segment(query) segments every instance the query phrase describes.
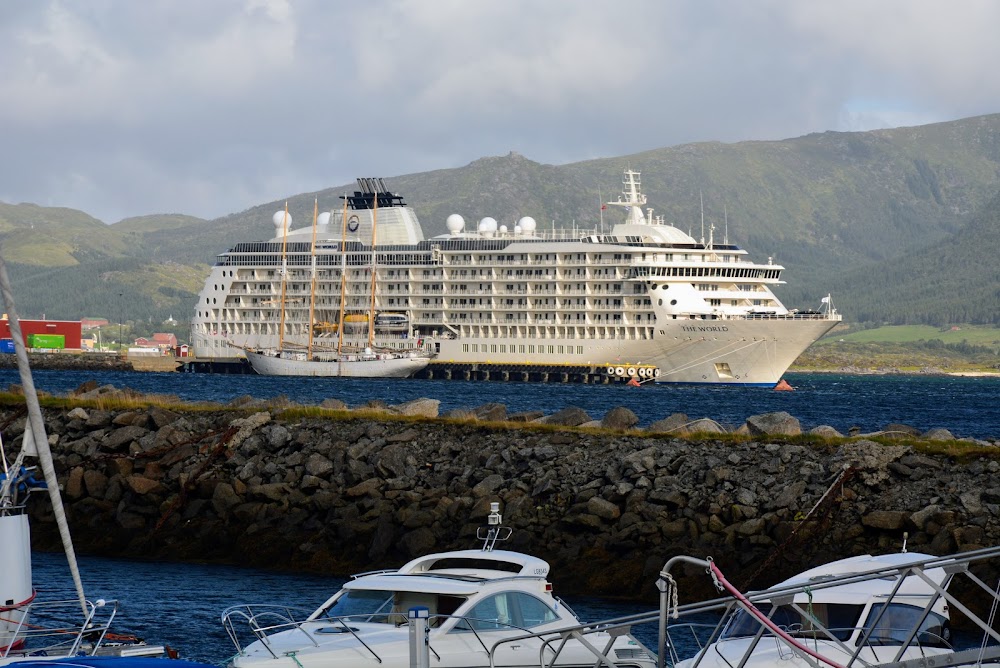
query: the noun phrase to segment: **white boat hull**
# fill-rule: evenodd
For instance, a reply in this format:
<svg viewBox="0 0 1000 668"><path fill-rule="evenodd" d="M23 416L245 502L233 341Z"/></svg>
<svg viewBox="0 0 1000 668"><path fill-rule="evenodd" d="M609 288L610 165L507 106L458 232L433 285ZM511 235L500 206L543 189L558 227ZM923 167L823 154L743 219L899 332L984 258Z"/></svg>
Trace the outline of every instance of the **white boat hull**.
<svg viewBox="0 0 1000 668"><path fill-rule="evenodd" d="M332 377L378 378L408 378L426 367L430 361L428 357L391 355L377 356L371 358L322 361L281 357L253 351L246 351L246 356L254 371L260 375L279 376Z"/></svg>

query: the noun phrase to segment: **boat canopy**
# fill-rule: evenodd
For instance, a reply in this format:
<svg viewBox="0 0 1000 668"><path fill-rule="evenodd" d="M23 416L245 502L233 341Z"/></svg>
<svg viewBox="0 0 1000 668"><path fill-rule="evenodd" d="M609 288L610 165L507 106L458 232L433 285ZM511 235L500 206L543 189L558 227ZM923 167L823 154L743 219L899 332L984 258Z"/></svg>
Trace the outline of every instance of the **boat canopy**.
<svg viewBox="0 0 1000 668"><path fill-rule="evenodd" d="M505 578L515 575L543 578L547 576L550 570L549 564L542 559L517 552L501 550L465 550L452 552L431 554L411 561L399 569L399 574L437 573L459 575L473 575L481 579Z"/></svg>
<svg viewBox="0 0 1000 668"><path fill-rule="evenodd" d="M366 576L346 582L342 589L350 591L410 592L467 597L477 593L481 588L481 581L467 580L434 576L404 575L395 573Z"/></svg>

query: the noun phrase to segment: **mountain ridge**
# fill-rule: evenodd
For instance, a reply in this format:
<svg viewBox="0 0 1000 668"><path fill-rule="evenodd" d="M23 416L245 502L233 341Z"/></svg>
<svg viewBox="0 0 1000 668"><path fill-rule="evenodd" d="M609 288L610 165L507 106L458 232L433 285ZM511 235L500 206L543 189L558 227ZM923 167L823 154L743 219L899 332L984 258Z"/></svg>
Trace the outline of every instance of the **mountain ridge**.
<svg viewBox="0 0 1000 668"><path fill-rule="evenodd" d="M594 230L601 225L600 201L616 198L625 167L639 169L654 214L699 237L703 210L707 232L713 224L717 241L725 234L761 262L769 257L786 266L787 285L778 288L779 297L789 306L814 305L823 294L833 291L847 318L908 318L897 307L880 311L877 302L865 303L865 294L878 291L877 270L882 264L924 261L926 250L958 235L1000 191L1000 113L931 125L860 132L821 132L796 138L729 143L701 142L561 165L544 165L517 153L479 158L464 166L384 178L388 186L415 207L427 237L444 233L446 216L459 212L471 223L487 215L511 226L522 215L532 215L544 230L552 226ZM0 204L0 240L17 281L45 280L50 282L93 280L102 273L74 268L128 259L119 288L95 282L94 289L112 287L105 306L112 311L122 285L149 298L134 305L141 317L188 317L210 262L238 241L265 240L273 236L272 214L288 201L294 228L311 223L314 197L322 210L339 209L341 195L356 189L352 183L284 197L208 221L183 214L138 216L107 226L80 211ZM51 290L31 290L24 308L75 318L78 305ZM939 290L920 303L926 318L944 319L957 296ZM142 264L173 265L169 286L152 286ZM963 242L961 264L986 264L985 248ZM611 206L604 214L605 230L621 217ZM41 267L64 268L43 274Z"/></svg>

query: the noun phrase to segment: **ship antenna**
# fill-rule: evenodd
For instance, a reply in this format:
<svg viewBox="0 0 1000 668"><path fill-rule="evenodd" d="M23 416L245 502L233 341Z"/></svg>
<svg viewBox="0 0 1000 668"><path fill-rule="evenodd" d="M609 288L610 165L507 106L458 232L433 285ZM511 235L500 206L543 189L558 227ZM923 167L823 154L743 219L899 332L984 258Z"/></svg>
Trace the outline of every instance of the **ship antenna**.
<svg viewBox="0 0 1000 668"><path fill-rule="evenodd" d="M502 517L500 513L500 506L499 502L490 502L490 513L487 519L487 526L481 527L477 530L477 539L483 541L482 551L487 552L492 551L497 541L505 541L509 539L512 533L512 529L502 525Z"/></svg>
<svg viewBox="0 0 1000 668"><path fill-rule="evenodd" d="M728 237L728 217L727 208L724 203L724 219L725 223L724 234L724 244L728 246L729 242Z"/></svg>
<svg viewBox="0 0 1000 668"><path fill-rule="evenodd" d="M701 189L699 192L700 199L701 219L701 234L700 241L703 248L705 243L704 228L704 214L703 195Z"/></svg>
<svg viewBox="0 0 1000 668"><path fill-rule="evenodd" d="M601 191L600 185L598 185L599 195L599 204L600 226L600 234L604 235L604 229L603 212L605 207L602 196Z"/></svg>

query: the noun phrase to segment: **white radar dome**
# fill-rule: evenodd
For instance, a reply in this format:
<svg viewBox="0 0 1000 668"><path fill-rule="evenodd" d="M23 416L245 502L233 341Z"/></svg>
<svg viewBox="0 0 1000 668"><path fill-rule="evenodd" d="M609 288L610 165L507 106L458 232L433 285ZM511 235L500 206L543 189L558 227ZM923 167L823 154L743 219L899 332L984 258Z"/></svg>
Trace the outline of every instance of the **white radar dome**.
<svg viewBox="0 0 1000 668"><path fill-rule="evenodd" d="M272 218L273 223L275 227L279 229L285 224L290 228L292 219L291 215L282 210L275 213Z"/></svg>
<svg viewBox="0 0 1000 668"><path fill-rule="evenodd" d="M465 224L464 218L458 214L452 214L447 217L446 222L447 227L450 233L454 235L463 231Z"/></svg>
<svg viewBox="0 0 1000 668"><path fill-rule="evenodd" d="M496 231L498 226L497 222L494 218L490 217L485 217L480 220L478 227L479 232L484 233L492 233Z"/></svg>
<svg viewBox="0 0 1000 668"><path fill-rule="evenodd" d="M514 227L514 233L515 235L519 235L522 233L522 229L520 225L516 224Z"/></svg>
<svg viewBox="0 0 1000 668"><path fill-rule="evenodd" d="M535 220L531 217L526 216L521 218L518 222L518 224L523 231L527 234L530 234L535 231L537 225Z"/></svg>
<svg viewBox="0 0 1000 668"><path fill-rule="evenodd" d="M508 230L507 226L505 225L500 225L499 230L501 234L506 234Z"/></svg>
<svg viewBox="0 0 1000 668"><path fill-rule="evenodd" d="M317 226L325 226L329 225L330 220L331 216L330 212L323 212L318 215L317 220Z"/></svg>

